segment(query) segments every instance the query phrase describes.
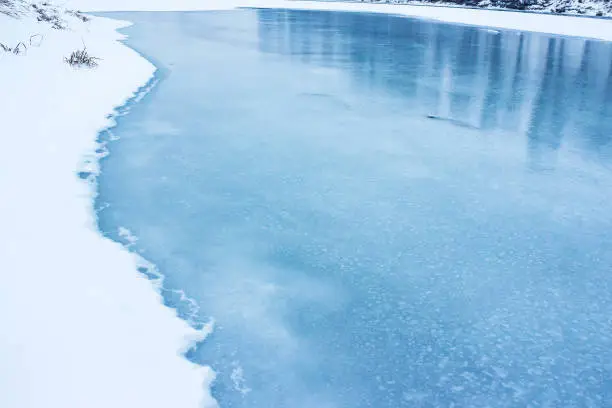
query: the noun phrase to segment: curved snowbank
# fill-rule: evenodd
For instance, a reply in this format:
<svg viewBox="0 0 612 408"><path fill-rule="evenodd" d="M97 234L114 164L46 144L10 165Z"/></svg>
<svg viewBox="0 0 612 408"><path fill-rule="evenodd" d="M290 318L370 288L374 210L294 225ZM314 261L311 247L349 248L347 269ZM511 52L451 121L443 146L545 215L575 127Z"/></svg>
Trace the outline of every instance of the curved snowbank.
<svg viewBox="0 0 612 408"><path fill-rule="evenodd" d="M26 55L17 56L0 51L0 135L2 142L0 153L0 268L2 280L0 287L0 408L199 407L216 405L207 394L212 375L208 369L194 365L181 356L190 338L199 335L164 305L149 281L135 271L137 260L117 244L102 238L97 232L92 214L91 188L75 175L86 153L94 151L97 132L111 123L105 118L151 78L155 67L118 41L120 23L99 18L72 30L52 30L49 25L35 22L33 18L16 20L0 14L0 42L15 44L19 41L29 42L31 34L42 34L40 47L29 47ZM83 40L92 54L103 59L96 70L73 70L62 59L81 46Z"/></svg>
<svg viewBox="0 0 612 408"><path fill-rule="evenodd" d="M380 4L356 2L315 1L267 0L125 0L69 0L70 6L86 11L140 11L217 10L242 7L282 8L386 13L453 23L523 31L538 32L568 36L574 36L612 41L612 20L608 19L586 18L567 15L538 14L496 10L397 4Z"/></svg>

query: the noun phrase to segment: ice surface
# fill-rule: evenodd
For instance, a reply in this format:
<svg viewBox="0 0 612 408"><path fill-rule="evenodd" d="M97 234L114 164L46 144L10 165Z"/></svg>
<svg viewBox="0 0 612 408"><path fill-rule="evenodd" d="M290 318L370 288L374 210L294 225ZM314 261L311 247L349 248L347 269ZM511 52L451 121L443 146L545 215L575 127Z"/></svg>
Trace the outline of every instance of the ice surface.
<svg viewBox="0 0 612 408"><path fill-rule="evenodd" d="M611 45L603 42L481 29L390 16L282 10L252 10L208 13L146 13L114 15L138 22L129 30L131 46L158 61L164 80L113 129L120 139L108 145L111 154L102 161L99 203L101 228L112 237L122 225L139 238L133 247L164 273L166 290L180 290L199 304L199 319L215 318L215 330L188 358L212 365L218 375L213 390L222 407L354 407L475 406L509 407L542 406L609 406L611 399L612 302L609 271L612 260L610 196L612 192L610 133ZM166 296L166 303L192 311L179 297Z"/></svg>
<svg viewBox="0 0 612 408"><path fill-rule="evenodd" d="M355 2L343 2L276 0L181 0L175 1L159 0L69 0L70 6L90 11L120 11L124 10L139 11L221 10L225 10L240 7L302 9L365 12L392 14L437 20L452 23L472 25L573 36L612 40L612 19L597 19L568 16L514 12L494 10L453 8L416 5L378 4Z"/></svg>

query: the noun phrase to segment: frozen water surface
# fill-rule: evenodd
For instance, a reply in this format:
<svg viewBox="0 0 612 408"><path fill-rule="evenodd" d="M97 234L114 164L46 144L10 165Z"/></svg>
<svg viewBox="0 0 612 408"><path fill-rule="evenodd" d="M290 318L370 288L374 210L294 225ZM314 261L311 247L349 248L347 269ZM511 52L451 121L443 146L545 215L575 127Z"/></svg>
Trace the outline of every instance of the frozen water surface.
<svg viewBox="0 0 612 408"><path fill-rule="evenodd" d="M280 10L239 10L220 12L111 14L134 22L128 43L160 66L160 83L105 136L110 155L102 160L98 205L101 229L141 253L165 275L166 301L195 324L214 318L215 330L188 358L211 366L219 373L212 392L223 407L359 408L443 407L612 407L612 71L612 46L608 43L443 24L384 15Z"/></svg>

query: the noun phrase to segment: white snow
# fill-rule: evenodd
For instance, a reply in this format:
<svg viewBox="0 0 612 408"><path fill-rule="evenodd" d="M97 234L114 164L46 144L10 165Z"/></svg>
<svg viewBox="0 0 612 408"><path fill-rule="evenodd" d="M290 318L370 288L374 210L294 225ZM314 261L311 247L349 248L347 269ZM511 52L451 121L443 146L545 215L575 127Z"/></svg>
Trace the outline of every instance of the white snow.
<svg viewBox="0 0 612 408"><path fill-rule="evenodd" d="M0 269L0 408L104 408L141 407L154 408L215 406L207 391L213 377L210 370L192 364L181 356L190 342L202 336L163 305L151 282L136 272L138 259L98 234L92 216L92 188L75 175L86 154L94 151L97 132L110 124L105 117L135 92L154 73L154 67L134 52L117 41L119 23L99 18L87 25L73 21L74 31L58 31L30 19L16 20L0 14L0 42L13 45L37 33L43 35L40 47L30 47L25 55L19 56L0 52L0 135L2 142L0 153ZM96 70L74 70L64 63L63 58L82 45L82 39L93 54L104 59Z"/></svg>
<svg viewBox="0 0 612 408"><path fill-rule="evenodd" d="M0 51L0 192L0 282L0 407L5 408L158 408L215 407L208 388L214 376L211 370L191 364L181 355L191 342L205 336L210 327L198 333L163 305L153 283L135 271L140 261L117 244L103 238L97 233L92 213L92 187L77 177L77 169L95 168L96 134L111 123L107 115L133 95L152 75L155 67L118 41L122 37L115 31L122 24L99 17L88 23L71 21L72 30L56 30L27 16L19 20L0 14L0 42L12 47L21 40L29 45L26 55L17 56ZM228 9L243 6L381 12L504 29L525 30L612 40L612 21L492 11L376 4L291 2L280 0L213 0L70 0L63 5L86 10L197 10ZM71 69L62 59L84 43L92 54L103 59L95 70ZM83 160L89 157L90 162L83 167Z"/></svg>

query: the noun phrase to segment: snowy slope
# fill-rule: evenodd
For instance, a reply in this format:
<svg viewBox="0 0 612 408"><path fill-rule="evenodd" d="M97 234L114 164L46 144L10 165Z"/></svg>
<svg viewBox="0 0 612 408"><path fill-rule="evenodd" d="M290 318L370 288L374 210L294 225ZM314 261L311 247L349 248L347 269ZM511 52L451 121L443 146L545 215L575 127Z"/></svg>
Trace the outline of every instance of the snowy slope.
<svg viewBox="0 0 612 408"><path fill-rule="evenodd" d="M0 42L13 46L19 42L27 44L27 50L19 55L0 51L0 137L2 141L0 152L0 274L2 282L0 286L0 408L187 407L214 406L205 394L212 375L207 369L193 365L180 355L191 339L198 334L163 306L151 283L136 273L137 260L118 245L100 237L96 230L91 210L92 187L75 175L84 160L94 152L96 133L110 123L105 117L148 80L155 68L117 41L120 37L115 30L122 24L101 18L87 24L61 11L67 30L52 29L53 23L37 21L37 13L21 8L19 20L0 13ZM82 41L104 62L95 70L75 70L64 63L63 58L73 50L82 46Z"/></svg>
<svg viewBox="0 0 612 408"><path fill-rule="evenodd" d="M361 0L363 1L377 3L434 5L445 6L464 6L473 7L518 10L564 14L571 14L593 16L608 16L612 15L612 3L608 0L386 0L382 1L374 0Z"/></svg>

